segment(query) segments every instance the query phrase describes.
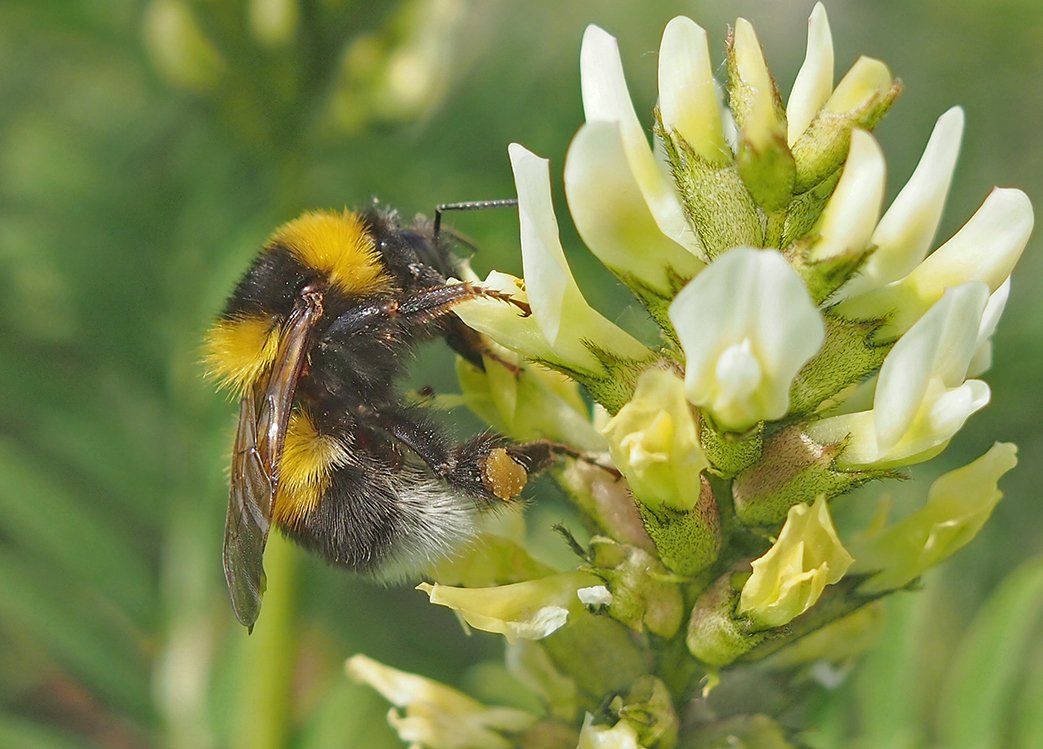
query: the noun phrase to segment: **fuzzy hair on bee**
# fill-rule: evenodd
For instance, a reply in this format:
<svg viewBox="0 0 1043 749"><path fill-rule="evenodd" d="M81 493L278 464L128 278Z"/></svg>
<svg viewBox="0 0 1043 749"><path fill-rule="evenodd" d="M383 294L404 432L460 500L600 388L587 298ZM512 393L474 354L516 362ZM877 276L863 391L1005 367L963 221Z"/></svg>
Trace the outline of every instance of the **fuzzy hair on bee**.
<svg viewBox="0 0 1043 749"><path fill-rule="evenodd" d="M403 227L394 211L374 208L366 212L310 211L278 228L241 278L206 338L206 359L211 376L239 397L239 421L233 448L223 559L232 606L239 621L250 629L258 618L264 586L263 551L272 523L291 539L335 564L384 581L399 580L452 553L475 535L478 516L515 503L531 472L541 470L552 457L548 443L517 444L488 432L458 444L425 408L405 401L397 386L415 344L439 336L463 356L481 367L482 340L451 312L457 303L480 296L500 296L469 283L447 283L457 269L454 258L427 221Z"/></svg>

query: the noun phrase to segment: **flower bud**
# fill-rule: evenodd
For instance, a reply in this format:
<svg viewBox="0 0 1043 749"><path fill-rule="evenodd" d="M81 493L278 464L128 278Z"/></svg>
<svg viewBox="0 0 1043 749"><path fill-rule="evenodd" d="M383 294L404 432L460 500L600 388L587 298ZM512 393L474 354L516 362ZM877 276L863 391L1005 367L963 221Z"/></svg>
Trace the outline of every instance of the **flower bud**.
<svg viewBox="0 0 1043 749"><path fill-rule="evenodd" d="M901 90L901 85L893 80L887 67L879 61L862 56L841 81L806 129L791 145L796 165L795 192L802 193L816 186L836 171L846 158L852 130L856 127L870 131L887 111Z"/></svg>
<svg viewBox="0 0 1043 749"><path fill-rule="evenodd" d="M864 131L855 129L851 136L851 144L841 177L820 218L810 233L813 238L799 257L805 266L802 270L815 300L820 303L846 282L862 265L871 252L870 240L879 217L885 186L885 165L883 153L873 137Z"/></svg>
<svg viewBox="0 0 1043 749"><path fill-rule="evenodd" d="M651 675L644 675L635 681L625 694L617 695L609 704L609 711L630 724L636 731L639 745L661 749L672 749L677 743L679 727L678 717L674 709L670 691L660 679Z"/></svg>
<svg viewBox="0 0 1043 749"><path fill-rule="evenodd" d="M672 637L679 629L683 615L683 599L677 581L653 555L637 547L621 544L607 538L597 536L592 539L589 552L592 571L605 580L608 594L607 611L612 617L638 632L648 631L662 638Z"/></svg>
<svg viewBox="0 0 1043 749"><path fill-rule="evenodd" d="M771 214L786 208L792 198L795 175L794 159L787 144L785 115L776 85L766 65L760 45L752 26L745 19L739 18L729 48L730 108L735 118L739 133L737 163L743 182L756 202Z"/></svg>
<svg viewBox="0 0 1043 749"><path fill-rule="evenodd" d="M834 72L834 54L832 38L825 7L820 2L815 5L810 17L805 60L795 80L786 108L787 126L787 142L791 147L807 129L832 92Z"/></svg>
<svg viewBox="0 0 1043 749"><path fill-rule="evenodd" d="M724 136L721 110L705 30L689 18L678 16L671 20L665 28L659 54L658 76L662 125L667 132L675 132L699 158L712 165L725 166L732 164L733 157Z"/></svg>
<svg viewBox="0 0 1043 749"><path fill-rule="evenodd" d="M586 461L578 460L569 462L560 474L560 485L563 490L599 531L622 542L650 550L655 548L644 527L635 502L626 482L618 474Z"/></svg>
<svg viewBox="0 0 1043 749"><path fill-rule="evenodd" d="M699 595L693 607L689 620L686 636L686 645L691 655L712 669L730 664L748 652L765 639L765 634L752 630L749 620L736 614L743 574L734 569L716 580Z"/></svg>
<svg viewBox="0 0 1043 749"><path fill-rule="evenodd" d="M620 720L612 726L594 724L592 715L588 713L584 722L576 749L645 749L642 745L638 743L637 731L628 721Z"/></svg>
<svg viewBox="0 0 1043 749"><path fill-rule="evenodd" d="M761 459L738 474L732 484L732 497L737 518L744 524L750 526L768 526L781 523L793 506L806 502L808 498L822 495L832 498L874 479L888 475L879 471L859 470L838 470L835 466L836 459L843 449L845 443L819 444L796 426L776 432L764 445Z"/></svg>
<svg viewBox="0 0 1043 749"><path fill-rule="evenodd" d="M785 125L781 102L774 79L767 67L759 41L751 24L745 18L738 18L732 35L729 41L728 57L729 81L729 105L742 139L758 149L767 147L782 134Z"/></svg>

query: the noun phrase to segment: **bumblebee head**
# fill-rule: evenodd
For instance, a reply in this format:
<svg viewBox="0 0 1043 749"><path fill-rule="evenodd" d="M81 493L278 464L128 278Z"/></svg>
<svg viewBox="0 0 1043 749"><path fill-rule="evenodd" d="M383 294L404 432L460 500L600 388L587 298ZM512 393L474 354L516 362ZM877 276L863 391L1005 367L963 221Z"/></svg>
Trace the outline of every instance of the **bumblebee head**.
<svg viewBox="0 0 1043 749"><path fill-rule="evenodd" d="M241 397L271 368L279 349L283 326L303 288L315 284L329 289L334 295L346 298L386 291L394 286L382 260L370 223L358 214L345 210L308 212L278 228L267 241L235 288L223 312L206 335L204 360L209 374L223 387L229 388Z"/></svg>

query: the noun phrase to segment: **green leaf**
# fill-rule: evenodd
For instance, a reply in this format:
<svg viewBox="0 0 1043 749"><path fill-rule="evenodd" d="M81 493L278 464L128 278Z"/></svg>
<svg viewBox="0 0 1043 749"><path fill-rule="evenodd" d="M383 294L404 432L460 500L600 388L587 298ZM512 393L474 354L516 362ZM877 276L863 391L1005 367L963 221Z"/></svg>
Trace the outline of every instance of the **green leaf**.
<svg viewBox="0 0 1043 749"><path fill-rule="evenodd" d="M22 749L87 749L97 746L91 742L53 727L41 724L31 720L7 713L0 713L0 746Z"/></svg>
<svg viewBox="0 0 1043 749"><path fill-rule="evenodd" d="M140 557L135 555L130 544L120 534L120 527L110 518L102 518L88 497L76 497L63 487L41 462L10 441L0 441L0 473L5 477L0 492L0 530L36 556L56 565L70 580L80 580L101 591L142 626L153 620L156 606L155 585Z"/></svg>
<svg viewBox="0 0 1043 749"><path fill-rule="evenodd" d="M922 745L917 727L923 724L924 704L927 698L924 679L925 674L922 656L923 619L929 603L928 593L893 595L888 601L886 628L877 647L869 654L861 665L856 681L859 734L867 747L914 747Z"/></svg>
<svg viewBox="0 0 1043 749"><path fill-rule="evenodd" d="M937 721L939 745L952 749L980 749L1011 746L1007 732L1010 719L1010 707L1019 690L1027 653L1037 640L1043 615L1043 556L1025 563L1006 578L978 614L964 636L939 698Z"/></svg>
<svg viewBox="0 0 1043 749"><path fill-rule="evenodd" d="M64 574L38 569L33 560L0 547L0 620L27 633L63 668L94 691L106 702L135 717L148 719L151 714L147 666L144 655L145 642L134 638L135 632L119 614L76 585L70 585ZM1 742L0 746L18 746Z"/></svg>
<svg viewBox="0 0 1043 749"><path fill-rule="evenodd" d="M1018 749L1031 749L1035 747L1043 746L1043 712L1040 708L1043 703L1043 647L1037 641L1034 664L1015 703L1015 714L1013 722L1013 736L1012 745Z"/></svg>

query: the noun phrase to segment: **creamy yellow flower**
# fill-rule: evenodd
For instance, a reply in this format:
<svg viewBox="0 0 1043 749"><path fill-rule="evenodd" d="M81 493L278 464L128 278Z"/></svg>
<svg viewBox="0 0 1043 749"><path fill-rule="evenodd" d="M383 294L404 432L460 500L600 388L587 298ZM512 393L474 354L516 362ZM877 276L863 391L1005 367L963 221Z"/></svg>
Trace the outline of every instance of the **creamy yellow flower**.
<svg viewBox="0 0 1043 749"><path fill-rule="evenodd" d="M537 716L521 710L505 707L489 707L454 689L433 680L391 668L363 655L355 655L346 662L347 673L355 680L369 685L400 710L391 709L387 719L403 741L413 746L431 749L509 749L515 745L508 737L529 727L538 720Z"/></svg>
<svg viewBox="0 0 1043 749"><path fill-rule="evenodd" d="M817 602L826 586L840 581L853 560L837 536L825 499L821 496L810 506L801 504L791 508L778 538L769 551L752 563L753 573L742 589L738 611L753 620L759 627L768 628L782 626L806 611Z"/></svg>
<svg viewBox="0 0 1043 749"><path fill-rule="evenodd" d="M646 372L640 377L634 396L601 430L607 440L614 464L626 477L633 493L646 505L657 507L663 505L680 510L691 510L699 498L701 486L698 475L710 465L697 439L695 422L685 394L684 382L670 370L654 369Z"/></svg>
<svg viewBox="0 0 1043 749"><path fill-rule="evenodd" d="M571 611L582 605L577 594L578 589L601 584L601 579L587 572L574 571L507 585L482 588L465 588L425 583L418 584L417 589L427 593L431 603L454 609L468 625L480 630L501 634L510 642L519 638L536 640L546 637L566 624Z"/></svg>
<svg viewBox="0 0 1043 749"><path fill-rule="evenodd" d="M941 476L931 486L925 506L894 524L856 543L855 548L859 558L854 570L861 573L878 572L859 588L861 592L877 593L902 587L949 557L972 540L980 530L1003 495L997 486L999 479L1017 464L1017 448L1011 443L996 443L987 453L971 463Z"/></svg>

